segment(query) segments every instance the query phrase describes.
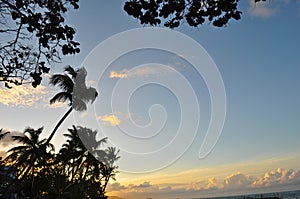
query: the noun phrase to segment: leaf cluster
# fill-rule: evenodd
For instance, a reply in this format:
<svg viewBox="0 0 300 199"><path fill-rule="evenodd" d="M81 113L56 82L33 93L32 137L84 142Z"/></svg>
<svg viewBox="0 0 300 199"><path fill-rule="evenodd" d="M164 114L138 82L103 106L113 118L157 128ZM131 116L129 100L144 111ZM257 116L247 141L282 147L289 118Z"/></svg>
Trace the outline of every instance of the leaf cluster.
<svg viewBox="0 0 300 199"><path fill-rule="evenodd" d="M20 85L25 81L32 82L32 86L35 87L41 83L43 73L48 73L51 65L57 62L61 59L60 55L76 54L80 52L79 43L74 40L75 33L75 29L65 23L65 14L71 9L79 9L79 0L47 0L43 1L37 0L0 0L0 9L1 13L0 28L0 34L3 39L0 43L0 81L5 82L5 86L9 88L11 84Z"/></svg>
<svg viewBox="0 0 300 199"><path fill-rule="evenodd" d="M238 6L239 0L129 0L125 2L124 9L128 14L139 20L141 24L148 24L154 26L162 24L166 27L175 28L181 25L185 20L189 26L197 27L203 24L207 21L212 23L213 26L220 27L226 26L230 20L234 19L237 20L241 19L242 12L238 10Z"/></svg>

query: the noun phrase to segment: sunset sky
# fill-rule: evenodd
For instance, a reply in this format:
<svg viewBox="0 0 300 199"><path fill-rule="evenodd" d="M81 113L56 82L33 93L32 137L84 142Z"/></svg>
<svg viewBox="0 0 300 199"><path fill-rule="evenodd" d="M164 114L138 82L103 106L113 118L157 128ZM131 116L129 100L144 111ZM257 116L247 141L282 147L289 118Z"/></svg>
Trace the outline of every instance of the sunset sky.
<svg viewBox="0 0 300 199"><path fill-rule="evenodd" d="M226 28L215 28L207 24L196 29L183 24L177 31L191 38L203 47L218 68L223 81L226 93L226 116L223 130L213 150L203 158L199 158L199 151L209 126L211 114L211 96L205 80L195 69L189 60L194 60L200 56L198 51L192 51L185 41L173 40L184 49L189 49L188 54L183 55L156 49L144 49L134 51L121 55L116 59L107 61L104 55L115 52L124 45L131 46L133 41L125 40L116 45L103 49L105 43L101 43L116 34L136 28L145 28L123 11L124 0L115 1L85 1L80 3L80 9L67 16L67 21L77 29L76 39L81 43L81 54L74 56L64 57L61 64L54 66L50 73L62 72L64 66L70 64L76 68L84 66L88 74L87 81L89 85L97 88L99 95L94 104L90 105L88 111L74 114L67 119L53 139L57 152L64 140L63 133L74 124L88 127L99 131L98 139L106 135L111 144L121 149L121 158L118 163L120 172L117 176L117 181L111 181L107 192L111 199L176 198L191 198L266 192L299 189L300 181L300 66L300 1L292 0L278 0L255 4L250 0L241 1L240 8L243 12L242 19L238 21L231 21ZM16 133L21 132L28 126L35 128L44 127L44 137L48 137L56 123L68 109L66 104L49 105L49 98L55 94L57 89L47 85L47 76L43 84L34 90L28 85L7 90L1 84L0 91L0 127ZM0 142L0 152L3 156L12 143L9 137ZM150 38L142 34L138 38L155 42L160 39L154 35ZM176 82L182 77L189 82L189 86ZM133 93L129 93L128 86L139 86ZM163 80L167 85L154 84ZM197 105L193 104L192 97L196 97ZM196 118L200 109L200 121ZM177 131L182 123L184 128ZM153 84L143 85L146 81Z"/></svg>

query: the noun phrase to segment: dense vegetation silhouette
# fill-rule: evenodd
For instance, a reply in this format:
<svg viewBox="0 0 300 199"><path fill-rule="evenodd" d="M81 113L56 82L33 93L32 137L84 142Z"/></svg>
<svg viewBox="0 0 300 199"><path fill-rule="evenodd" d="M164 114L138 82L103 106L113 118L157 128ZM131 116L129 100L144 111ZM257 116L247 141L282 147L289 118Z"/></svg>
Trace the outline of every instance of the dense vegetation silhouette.
<svg viewBox="0 0 300 199"><path fill-rule="evenodd" d="M98 94L95 88L87 87L85 83L85 79L87 74L85 68L74 69L69 65L63 74L54 74L50 79L50 84L61 87L62 91L56 94L50 101L50 103L69 101L70 108L57 124L48 138L40 139L40 136L44 130L43 127L36 129L27 127L22 134L9 137L18 144L7 151L7 155L4 159L0 158L0 198L28 198L32 199L36 198L51 199L75 199L94 198L103 199L108 197L104 195L109 179L115 179L118 167L114 164L119 158L119 151L113 147L102 148L107 142L107 138L96 140L97 132L85 127L77 126L72 126L65 135L66 141L62 146L58 153L55 153L54 146L50 142L58 128L71 112L73 110L82 111L87 109L86 103L95 100ZM4 131L0 128L0 140L10 135L8 131Z"/></svg>
<svg viewBox="0 0 300 199"><path fill-rule="evenodd" d="M39 139L43 129L42 127L36 130L32 128L26 128L22 135L12 136L13 140L17 141L18 144L7 151L7 156L4 160L0 159L0 198L43 198L47 199L58 198L68 199L75 198L81 199L86 198L106 198L105 193L106 187L110 179L114 179L118 168L114 163L119 159L118 155L119 151L112 147L104 148L103 147L107 140L107 137L96 141L96 136L97 132L85 127L79 127L72 126L65 135L66 141L58 153L54 153L54 148L52 144L48 142L46 153L43 150L42 146L46 143L46 139ZM79 137L85 137L89 144L94 143L94 146L89 145L90 151Z"/></svg>

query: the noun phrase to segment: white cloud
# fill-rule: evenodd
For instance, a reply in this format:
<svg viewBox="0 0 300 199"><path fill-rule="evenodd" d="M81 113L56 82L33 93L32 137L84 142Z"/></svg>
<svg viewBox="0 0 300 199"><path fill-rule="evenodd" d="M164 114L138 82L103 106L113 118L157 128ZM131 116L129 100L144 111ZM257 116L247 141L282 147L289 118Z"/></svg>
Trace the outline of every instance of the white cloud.
<svg viewBox="0 0 300 199"><path fill-rule="evenodd" d="M239 173L233 174L232 174L228 176L224 179L224 188L227 189L236 189L245 188L251 186L252 182L253 182L253 178L251 177L238 172Z"/></svg>
<svg viewBox="0 0 300 199"><path fill-rule="evenodd" d="M256 179L253 183L253 186L256 187L268 187L280 185L297 184L299 184L300 182L300 175L299 171L296 171L292 169L288 170L280 168L277 169L269 172L266 172L263 177L260 177Z"/></svg>

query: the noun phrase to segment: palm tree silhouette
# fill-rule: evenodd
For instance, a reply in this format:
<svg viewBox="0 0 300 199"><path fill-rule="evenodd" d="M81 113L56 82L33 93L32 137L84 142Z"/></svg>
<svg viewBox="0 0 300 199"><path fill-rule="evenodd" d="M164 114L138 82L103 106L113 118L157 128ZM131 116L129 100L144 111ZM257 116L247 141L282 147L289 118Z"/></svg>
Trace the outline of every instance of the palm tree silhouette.
<svg viewBox="0 0 300 199"><path fill-rule="evenodd" d="M92 104L98 95L96 89L91 87L87 88L85 80L87 73L85 67L75 70L70 66L66 66L64 74L56 74L52 76L49 83L55 86L57 85L63 90L58 93L50 100L50 104L54 104L56 102L64 102L68 100L70 108L59 121L53 130L47 141L48 144L53 137L59 127L67 117L72 111L74 109L77 111L83 111L87 109L86 103L90 101Z"/></svg>
<svg viewBox="0 0 300 199"><path fill-rule="evenodd" d="M95 153L100 154L106 154L104 150L99 149L99 147L107 142L107 137L97 141L96 136L97 132L87 128L73 126L73 129L68 129L68 133L64 134L67 139L66 143L62 147L60 151L60 159L66 163L66 168L68 173L67 175L71 176L71 181L90 179L98 178L100 173L99 164L102 164L91 154ZM105 157L101 158L105 160Z"/></svg>
<svg viewBox="0 0 300 199"><path fill-rule="evenodd" d="M102 166L102 171L104 178L104 184L102 188L102 192L105 193L106 188L110 179L113 178L111 179L115 180L115 176L117 172L118 166L114 165L115 162L120 158L119 154L120 150L116 150L116 148L114 147L109 147L105 150L106 156L106 164L103 168Z"/></svg>
<svg viewBox="0 0 300 199"><path fill-rule="evenodd" d="M32 175L29 177L31 182L30 198L33 198L34 192L33 194L33 189L35 173L43 168L46 164L47 157L50 153L45 154L44 150L44 146L50 147L50 151L54 151L54 146L49 143L46 146L45 144L47 140L46 139L40 140L39 137L43 130L43 127L36 130L29 127L24 130L24 135L11 136L14 141L18 141L21 145L11 148L8 152L9 155L6 158L7 161L12 163L13 166L18 169L17 179L24 180L28 179L28 174Z"/></svg>

